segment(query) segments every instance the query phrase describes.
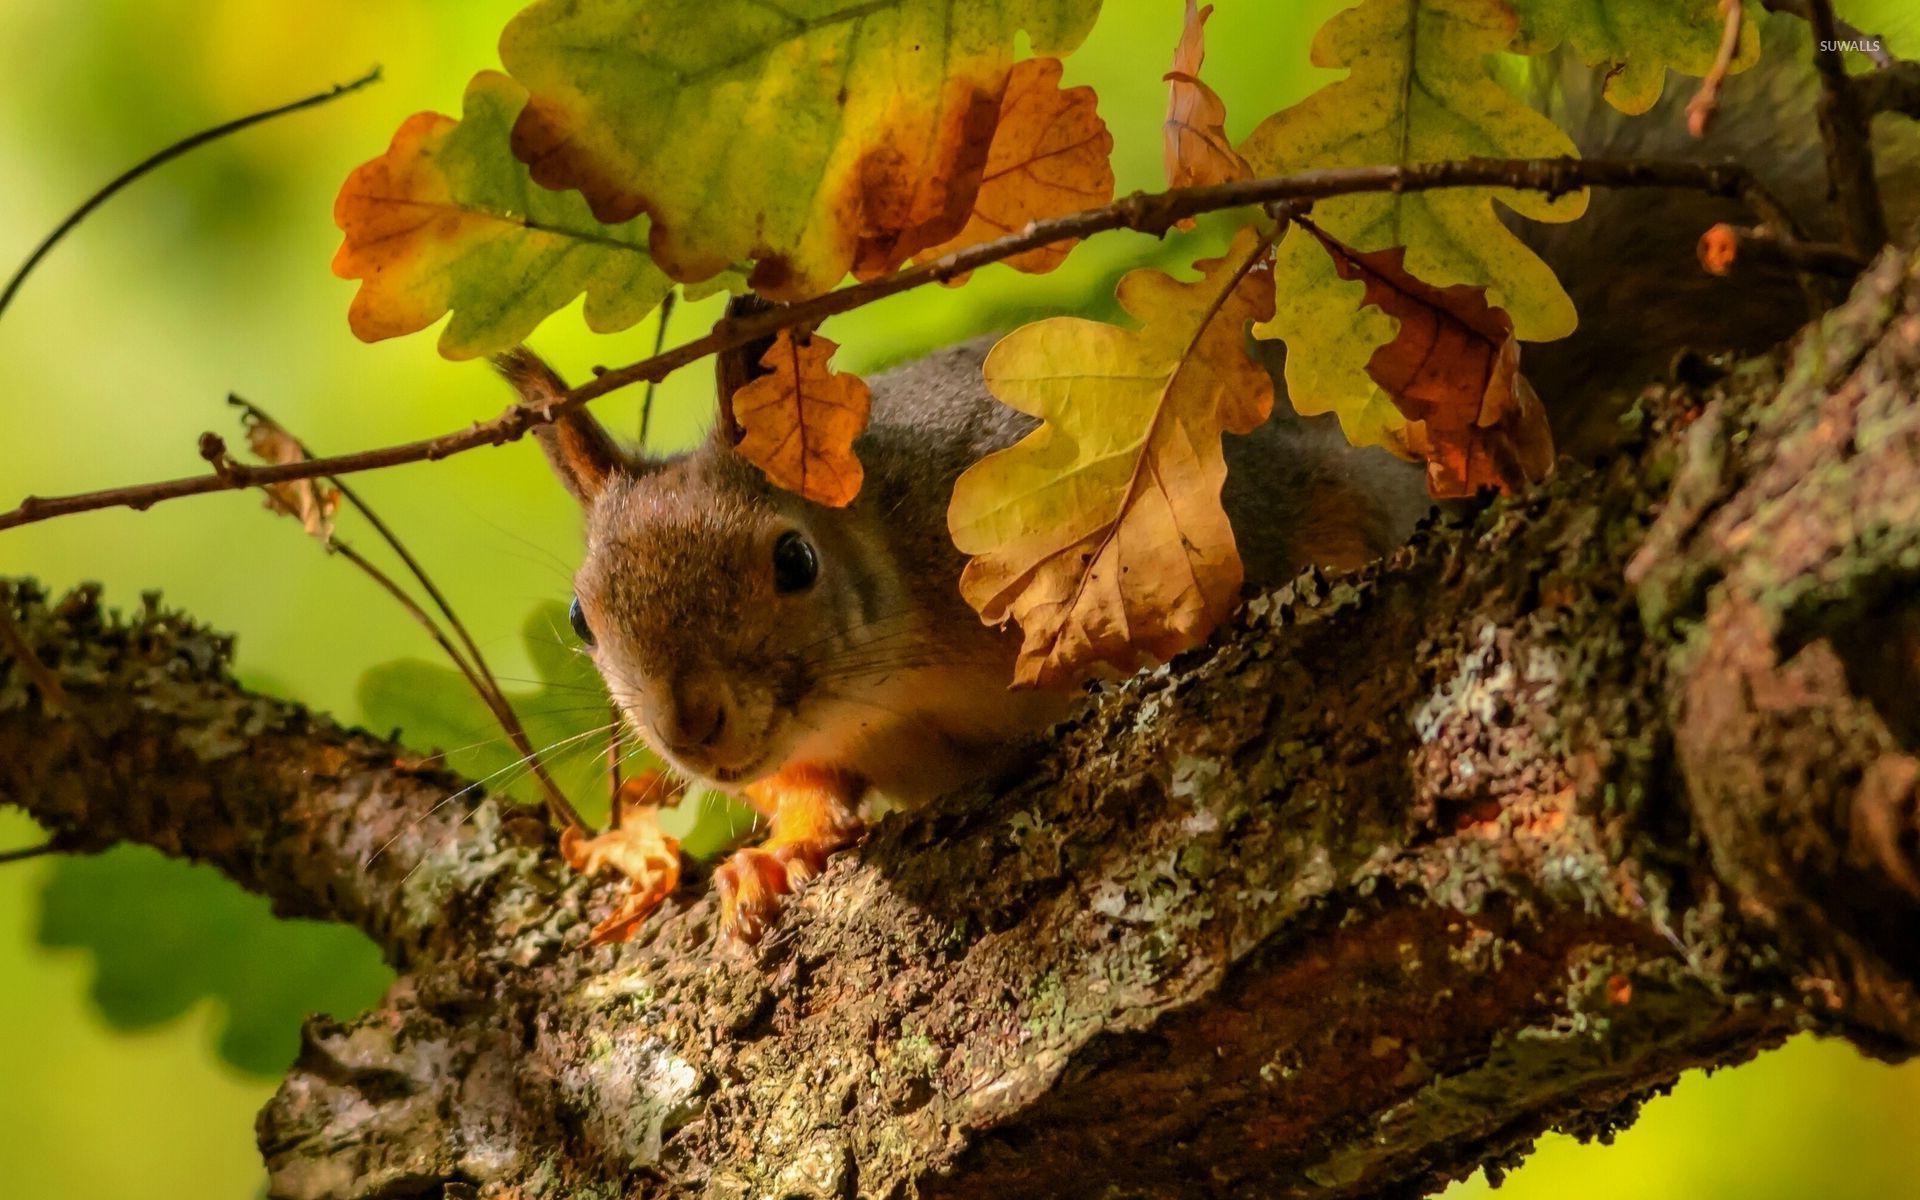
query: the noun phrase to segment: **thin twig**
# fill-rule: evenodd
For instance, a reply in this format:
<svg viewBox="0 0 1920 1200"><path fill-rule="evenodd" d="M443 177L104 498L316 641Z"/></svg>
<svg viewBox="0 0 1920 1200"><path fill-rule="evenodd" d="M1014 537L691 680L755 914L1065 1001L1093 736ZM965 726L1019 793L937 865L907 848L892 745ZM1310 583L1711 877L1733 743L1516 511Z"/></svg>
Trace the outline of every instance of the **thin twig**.
<svg viewBox="0 0 1920 1200"><path fill-rule="evenodd" d="M1705 136L1717 112L1720 92L1738 51L1743 25L1743 0L1721 0L1724 23L1722 40L1715 60L1687 107L1688 130L1697 139Z"/></svg>
<svg viewBox="0 0 1920 1200"><path fill-rule="evenodd" d="M46 703L68 713L77 712L58 677L37 655L14 619L12 610L13 598L11 584L0 583L0 646L10 654L41 693Z"/></svg>
<svg viewBox="0 0 1920 1200"><path fill-rule="evenodd" d="M59 839L55 838L38 845L0 852L0 866L29 860L61 852L64 848Z"/></svg>
<svg viewBox="0 0 1920 1200"><path fill-rule="evenodd" d="M196 133L172 144L125 171L87 199L39 243L13 275L0 295L0 315L4 313L25 280L57 243L115 194L155 169L203 145L277 117L321 105L370 85L381 78L381 68L376 65L360 78L286 104L244 116Z"/></svg>
<svg viewBox="0 0 1920 1200"><path fill-rule="evenodd" d="M363 517L401 561L435 604L466 650L457 649L438 622L417 603L398 582L349 545L329 535L325 540L327 548L358 568L397 601L446 654L501 727L540 784L554 816L566 824L586 828L579 815L547 771L478 646L442 592L392 528L360 496L338 479L327 480ZM310 447L265 410L231 393L227 400L255 421L263 422L280 432L310 461L314 456ZM245 464L235 464L214 435L203 435L202 454L221 461L220 469L230 470Z"/></svg>
<svg viewBox="0 0 1920 1200"><path fill-rule="evenodd" d="M1889 239L1875 172L1868 120L1853 89L1839 47L1839 28L1830 0L1807 0L1808 16L1815 37L1814 60L1823 86L1818 111L1831 187L1839 202L1843 245L1859 259L1871 258Z"/></svg>
<svg viewBox="0 0 1920 1200"><path fill-rule="evenodd" d="M676 289L667 293L660 306L652 356L658 358L664 350L669 320L674 310L678 293ZM651 417L658 380L648 380L642 398L639 426L639 447L644 451L649 437Z"/></svg>
<svg viewBox="0 0 1920 1200"><path fill-rule="evenodd" d="M610 827L618 829L618 808L622 779L621 765L622 755L622 725L623 715L617 703L610 706L611 720L608 733L607 756L610 793Z"/></svg>
<svg viewBox="0 0 1920 1200"><path fill-rule="evenodd" d="M1862 110L1868 117L1888 112L1899 113L1911 118L1920 119L1920 63L1901 61L1873 73L1853 78L1852 85Z"/></svg>
<svg viewBox="0 0 1920 1200"><path fill-rule="evenodd" d="M1773 268L1850 279L1865 269L1866 264L1838 244L1800 241L1782 237L1767 227L1741 227L1723 223L1710 227L1699 240L1697 252L1701 264L1710 273L1726 277L1752 267Z"/></svg>
<svg viewBox="0 0 1920 1200"><path fill-rule="evenodd" d="M1226 209L1371 192L1411 192L1464 187L1503 187L1562 195L1588 186L1680 188L1744 200L1762 222L1800 236L1786 211L1739 164L1558 158L1535 160L1472 159L1406 165L1327 169L1129 196L1106 206L1030 224L1023 230L949 254L925 264L745 318L721 320L708 334L636 363L602 373L538 409L515 404L494 419L436 437L338 456L284 464L237 466L230 471L58 497L28 497L14 510L0 514L0 530L74 513L116 507L143 510L158 502L264 484L346 474L444 458L481 447L508 443L582 405L625 386L662 379L683 366L788 328L812 323L915 288L940 283L1037 247L1122 228L1161 236L1183 218Z"/></svg>

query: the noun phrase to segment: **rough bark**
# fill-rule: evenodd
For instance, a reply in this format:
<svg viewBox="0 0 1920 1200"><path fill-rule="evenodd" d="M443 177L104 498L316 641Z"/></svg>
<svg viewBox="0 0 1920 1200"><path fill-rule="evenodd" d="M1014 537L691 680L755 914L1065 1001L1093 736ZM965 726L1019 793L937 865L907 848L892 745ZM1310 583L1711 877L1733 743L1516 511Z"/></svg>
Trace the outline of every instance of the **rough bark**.
<svg viewBox="0 0 1920 1200"><path fill-rule="evenodd" d="M1016 777L888 822L803 891L776 934L750 954L715 945L712 905L692 889L625 948L582 948L610 890L564 876L539 825L484 804L442 806L459 781L408 768L398 747L236 687L221 640L152 605L122 620L103 616L93 595L16 601L18 622L74 702L61 713L0 657L0 792L79 847L132 839L208 861L292 911L353 921L375 938L404 973L381 1009L346 1024L318 1021L258 1129L276 1197L1358 1196L1422 1194L1483 1164L1508 1165L1549 1127L1604 1135L1689 1066L1732 1063L1810 1027L1894 1059L1920 1048L1920 408L1920 268L1891 253L1794 353L1743 364L1699 394L1674 385L1649 393L1636 446L1593 471L1566 471L1537 494L1434 529L1365 576L1304 579L1252 604L1218 645L1094 700Z"/></svg>

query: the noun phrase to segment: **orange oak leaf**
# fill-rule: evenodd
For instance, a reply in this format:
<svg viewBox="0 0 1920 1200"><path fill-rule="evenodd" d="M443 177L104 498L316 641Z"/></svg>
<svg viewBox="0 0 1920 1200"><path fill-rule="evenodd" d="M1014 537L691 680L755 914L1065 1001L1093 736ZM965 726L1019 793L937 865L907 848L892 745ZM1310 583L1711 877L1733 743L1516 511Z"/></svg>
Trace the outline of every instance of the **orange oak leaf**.
<svg viewBox="0 0 1920 1200"><path fill-rule="evenodd" d="M857 375L831 371L828 364L838 346L818 333L796 339L791 330L782 330L761 361L768 372L735 390L730 404L742 437L736 449L779 486L818 503L843 508L858 495L864 472L852 444L867 425L870 408L869 386Z"/></svg>
<svg viewBox="0 0 1920 1200"><path fill-rule="evenodd" d="M1187 0L1183 33L1177 45L1172 69L1164 78L1170 85L1168 113L1164 126L1164 155L1167 180L1170 187L1214 184L1253 176L1250 166L1233 147L1225 132L1226 107L1218 94L1198 77L1205 53L1203 27L1214 7L1196 8L1196 0Z"/></svg>
<svg viewBox="0 0 1920 1200"><path fill-rule="evenodd" d="M1271 414L1271 378L1245 349L1246 325L1271 317L1275 295L1268 258L1274 235L1243 229L1223 258L1196 264L1203 278L1187 283L1150 268L1132 271L1118 285L1119 302L1140 324L1129 329L1068 316L1024 326L1000 341L985 361L985 380L997 399L1042 421L1021 442L982 459L958 478L949 510L949 529L958 548L972 556L962 575L961 593L988 624L1017 620L1024 633L1015 686L1069 684L1103 661L1129 671L1148 658L1164 659L1201 643L1236 605L1244 572L1219 494L1226 475L1221 434L1250 432Z"/></svg>
<svg viewBox="0 0 1920 1200"><path fill-rule="evenodd" d="M1364 304L1374 305L1399 321L1397 336L1374 351L1366 373L1384 390L1410 424L1397 435L1398 448L1427 462L1429 491L1439 499L1469 496L1488 486L1513 493L1544 477L1552 467L1555 453L1544 409L1519 369L1519 348L1509 313L1487 304L1485 287L1462 284L1435 288L1405 270L1405 246L1358 253L1307 221L1298 222L1327 249L1341 278L1365 283Z"/></svg>
<svg viewBox="0 0 1920 1200"><path fill-rule="evenodd" d="M1030 222L1103 205L1112 199L1115 181L1110 161L1113 140L1097 110L1097 97L1090 87L1061 88L1062 64L1057 58L1021 60L1011 70L970 218L956 236L917 255L922 262L1022 229ZM1045 273L1061 265L1078 238L1040 247L1004 260L1008 266L1027 273Z"/></svg>
<svg viewBox="0 0 1920 1200"><path fill-rule="evenodd" d="M659 807L674 795L674 786L660 772L649 770L637 773L623 782L614 806L615 828L591 838L576 826L565 829L560 838L561 855L575 871L591 876L610 869L628 880L628 889L612 913L595 927L590 937L591 945L629 941L640 925L678 885L681 869L679 842L659 828Z"/></svg>

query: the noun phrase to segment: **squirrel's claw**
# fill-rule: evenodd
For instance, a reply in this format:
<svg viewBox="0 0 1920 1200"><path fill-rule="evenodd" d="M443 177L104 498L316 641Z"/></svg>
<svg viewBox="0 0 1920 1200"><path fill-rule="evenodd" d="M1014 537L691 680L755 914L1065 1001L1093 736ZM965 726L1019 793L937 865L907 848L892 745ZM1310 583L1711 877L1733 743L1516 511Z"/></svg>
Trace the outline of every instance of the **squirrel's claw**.
<svg viewBox="0 0 1920 1200"><path fill-rule="evenodd" d="M822 870L828 855L856 840L865 828L854 808L866 785L843 772L817 767L796 767L752 786L749 799L772 816L772 834L762 846L738 850L714 874L720 895L722 929L746 944L757 942L770 926L786 896Z"/></svg>

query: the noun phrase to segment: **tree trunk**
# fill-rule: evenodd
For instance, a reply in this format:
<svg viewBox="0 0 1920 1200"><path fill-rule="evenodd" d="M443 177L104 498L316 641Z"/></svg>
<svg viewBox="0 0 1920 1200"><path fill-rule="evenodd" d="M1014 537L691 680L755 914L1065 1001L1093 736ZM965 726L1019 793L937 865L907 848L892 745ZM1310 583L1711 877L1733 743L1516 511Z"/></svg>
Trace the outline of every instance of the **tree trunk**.
<svg viewBox="0 0 1920 1200"><path fill-rule="evenodd" d="M624 948L584 948L614 889L568 876L539 821L493 806L441 805L461 781L410 767L402 749L236 686L222 640L157 607L110 619L88 593L52 605L22 590L14 618L72 700L63 712L0 656L0 792L80 849L130 839L212 863L291 913L353 921L380 944L402 974L382 1008L345 1024L318 1020L258 1129L276 1197L1036 1197L1413 1195L1516 1160L1544 1129L1604 1135L1690 1066L1734 1063L1810 1027L1893 1059L1920 1049L1920 405L1920 267L1892 252L1794 353L1742 364L1703 391L1655 387L1632 448L1590 472L1568 469L1534 495L1443 524L1364 576L1303 579L1251 604L1218 643L1090 702L1018 776L889 821L802 892L772 936L751 953L716 944L713 903L692 886Z"/></svg>

